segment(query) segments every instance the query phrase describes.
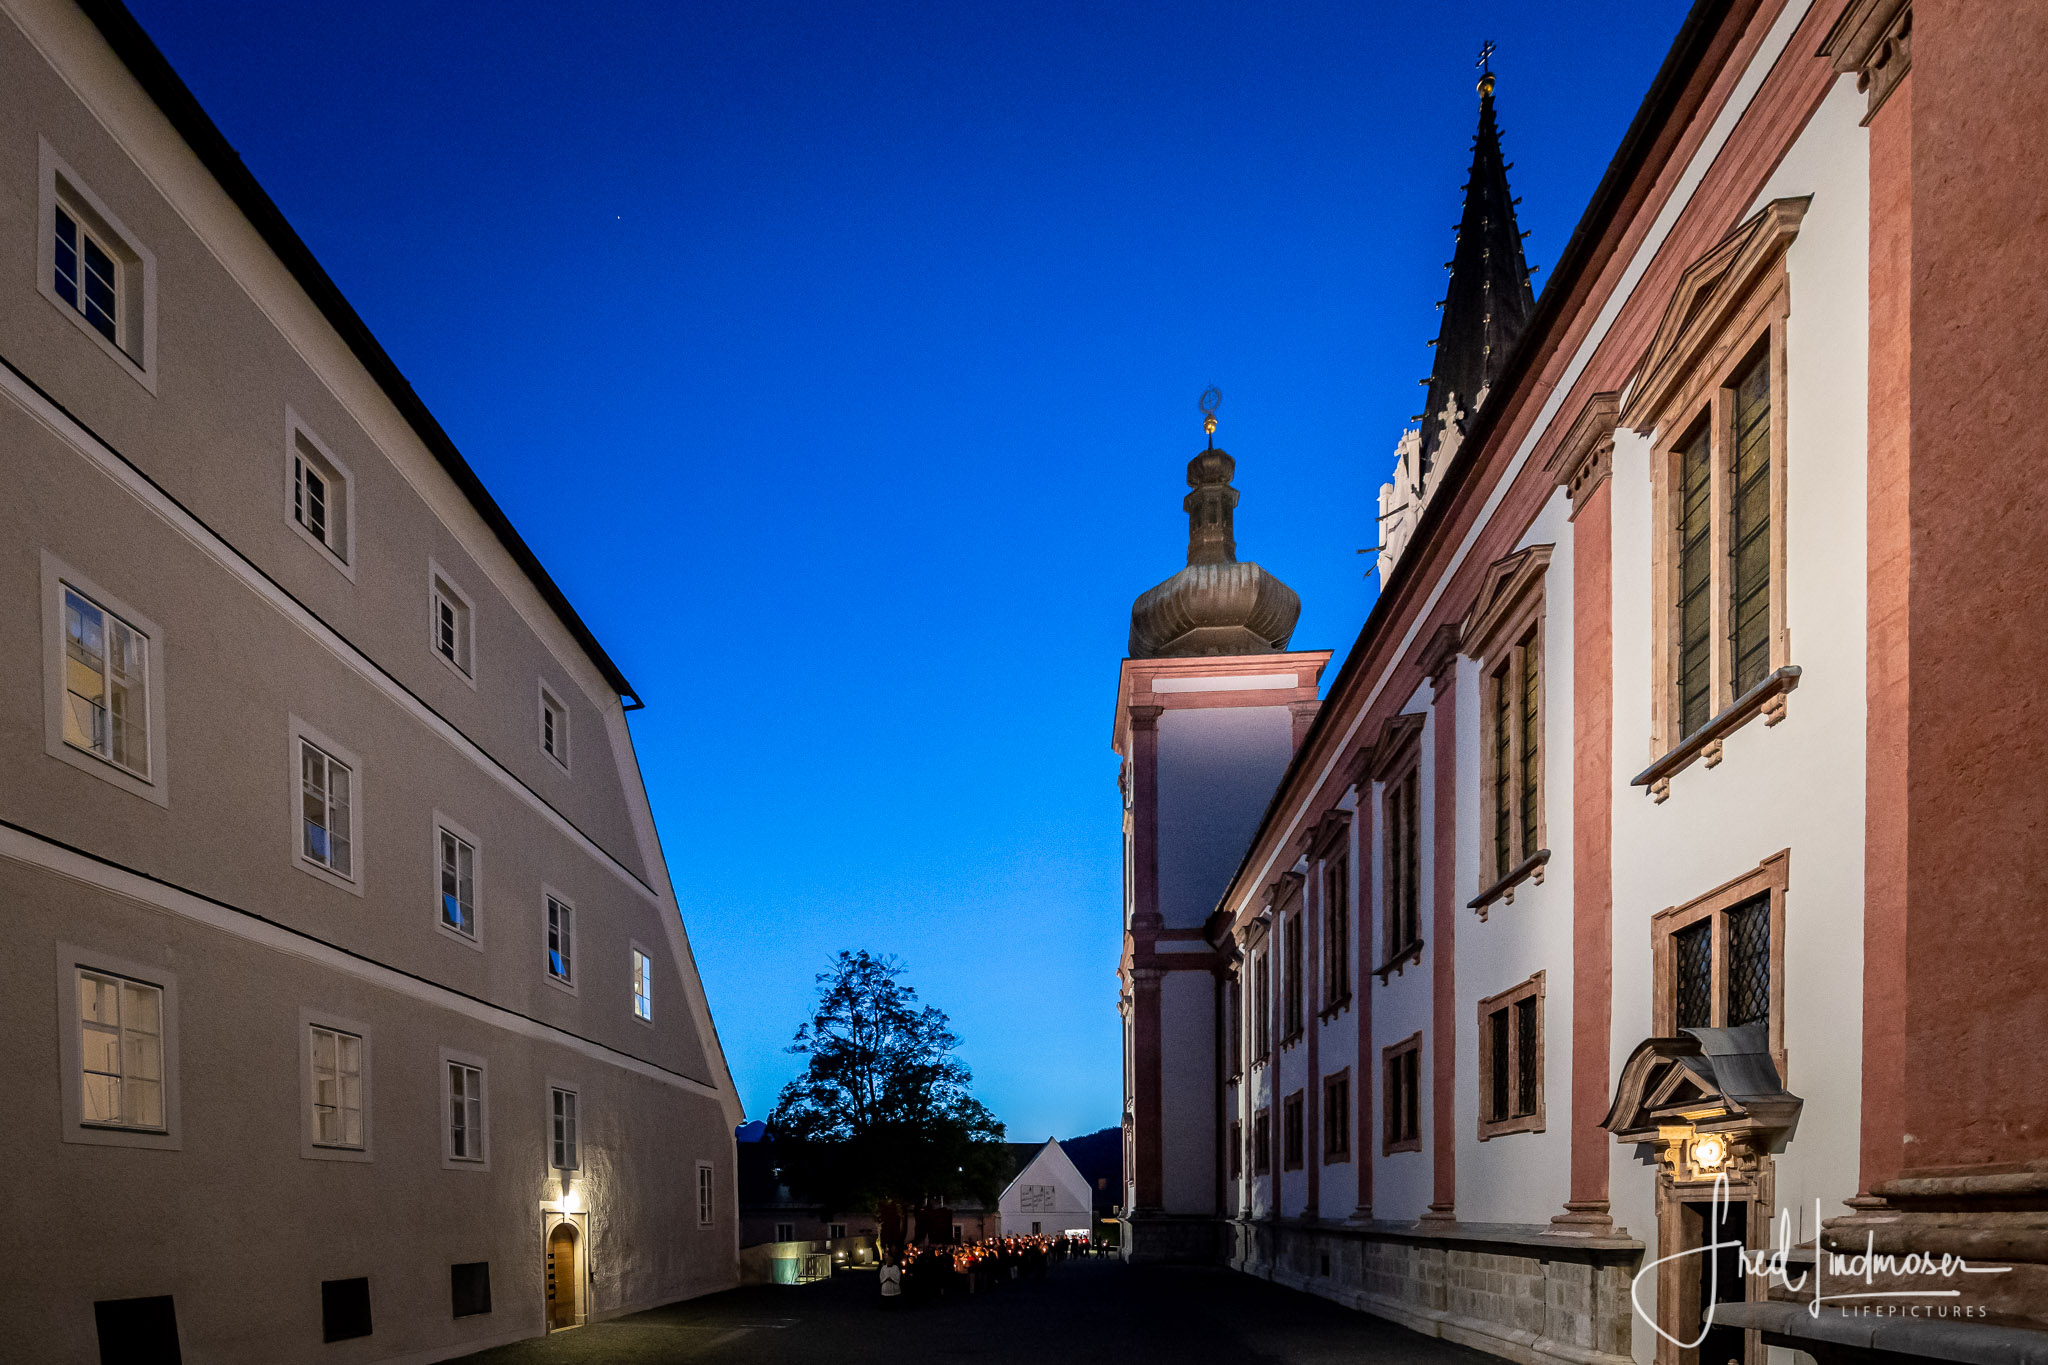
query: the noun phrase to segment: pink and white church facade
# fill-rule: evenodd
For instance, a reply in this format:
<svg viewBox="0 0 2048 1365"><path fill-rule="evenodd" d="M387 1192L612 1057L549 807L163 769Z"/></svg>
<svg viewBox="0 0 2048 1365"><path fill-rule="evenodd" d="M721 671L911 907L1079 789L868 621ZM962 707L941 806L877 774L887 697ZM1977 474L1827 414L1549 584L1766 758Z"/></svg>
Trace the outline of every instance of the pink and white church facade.
<svg viewBox="0 0 2048 1365"><path fill-rule="evenodd" d="M1137 599L1116 704L1125 859L1125 1257L1222 1262L1518 1361L1586 1365L2039 1359L2048 1334L2048 929L2024 853L2048 826L2048 736L2035 681L2047 667L2048 544L2032 529L2048 498L2048 462L2023 416L2048 373L2048 200L2038 149L2048 133L2048 11L1901 0L1705 0L1696 6L1539 300L1529 289L1487 78L1426 410L1401 438L1380 504L1382 593L1332 677L1329 652L1292 649L1295 595L1235 552L1230 457L1205 449L1188 466L1189 567ZM1734 1270L1734 1246L1784 1250L1794 1275L1853 1252L1962 1256L1997 1272L1941 1284L1892 1262L1860 1289L1895 1296L1881 1316Z"/></svg>

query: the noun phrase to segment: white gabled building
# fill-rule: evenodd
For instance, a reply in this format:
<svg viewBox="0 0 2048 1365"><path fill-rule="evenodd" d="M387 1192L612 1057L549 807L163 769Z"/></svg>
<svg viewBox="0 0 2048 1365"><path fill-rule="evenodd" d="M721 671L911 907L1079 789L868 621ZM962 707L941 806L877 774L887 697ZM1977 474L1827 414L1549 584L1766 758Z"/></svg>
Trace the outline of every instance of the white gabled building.
<svg viewBox="0 0 2048 1365"><path fill-rule="evenodd" d="M1037 1235L1057 1236L1063 1233L1087 1233L1092 1227L1092 1201L1087 1181L1056 1139L1050 1139L1023 1165L998 1199L998 1229L1001 1236Z"/></svg>

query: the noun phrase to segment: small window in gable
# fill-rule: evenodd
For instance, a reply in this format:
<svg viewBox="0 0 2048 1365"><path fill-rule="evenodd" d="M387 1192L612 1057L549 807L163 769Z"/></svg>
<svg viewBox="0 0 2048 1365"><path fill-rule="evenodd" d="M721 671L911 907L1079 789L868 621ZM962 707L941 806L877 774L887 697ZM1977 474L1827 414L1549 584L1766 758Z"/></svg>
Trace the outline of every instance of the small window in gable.
<svg viewBox="0 0 2048 1365"><path fill-rule="evenodd" d="M467 681L474 680L472 608L469 600L437 566L430 573L430 642L435 654Z"/></svg>
<svg viewBox="0 0 2048 1365"><path fill-rule="evenodd" d="M353 547L353 481L347 468L299 422L295 415L287 410L287 511L295 531L327 554L339 569L352 577Z"/></svg>
<svg viewBox="0 0 2048 1365"><path fill-rule="evenodd" d="M569 764L569 720L566 706L548 689L543 685L540 691L539 726L542 751L566 769Z"/></svg>

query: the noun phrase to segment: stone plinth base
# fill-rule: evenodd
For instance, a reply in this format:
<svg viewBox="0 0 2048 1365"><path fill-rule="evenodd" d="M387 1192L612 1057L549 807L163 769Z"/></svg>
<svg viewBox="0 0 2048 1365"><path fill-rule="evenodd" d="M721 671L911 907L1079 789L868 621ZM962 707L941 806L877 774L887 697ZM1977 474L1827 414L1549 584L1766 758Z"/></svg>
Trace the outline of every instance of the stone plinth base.
<svg viewBox="0 0 2048 1365"><path fill-rule="evenodd" d="M1226 1261L1231 1267L1383 1317L1413 1329L1529 1365L1632 1365L1629 1284L1644 1255L1641 1243L1625 1235L1602 1237L1559 1235L1540 1225L1365 1223L1304 1223L1272 1220L1225 1223Z"/></svg>
<svg viewBox="0 0 2048 1365"><path fill-rule="evenodd" d="M1206 1214L1194 1216L1138 1212L1121 1218L1120 1254L1125 1262L1133 1264L1215 1264L1220 1260L1222 1221Z"/></svg>

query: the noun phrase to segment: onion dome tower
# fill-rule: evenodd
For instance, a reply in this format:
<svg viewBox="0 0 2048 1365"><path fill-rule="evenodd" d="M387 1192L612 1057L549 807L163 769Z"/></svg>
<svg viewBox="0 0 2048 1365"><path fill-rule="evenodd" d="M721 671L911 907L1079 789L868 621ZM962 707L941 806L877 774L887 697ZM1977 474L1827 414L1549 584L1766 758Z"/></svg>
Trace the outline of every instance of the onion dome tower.
<svg viewBox="0 0 2048 1365"><path fill-rule="evenodd" d="M1204 427L1210 444L1188 463L1187 480L1191 490L1182 502L1189 518L1188 566L1137 598L1132 610L1127 656L1135 659L1284 653L1299 615L1300 599L1290 588L1256 564L1237 561L1233 515L1240 496L1231 483L1235 467L1233 457L1213 444L1220 392L1212 387L1203 396Z"/></svg>

